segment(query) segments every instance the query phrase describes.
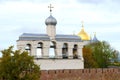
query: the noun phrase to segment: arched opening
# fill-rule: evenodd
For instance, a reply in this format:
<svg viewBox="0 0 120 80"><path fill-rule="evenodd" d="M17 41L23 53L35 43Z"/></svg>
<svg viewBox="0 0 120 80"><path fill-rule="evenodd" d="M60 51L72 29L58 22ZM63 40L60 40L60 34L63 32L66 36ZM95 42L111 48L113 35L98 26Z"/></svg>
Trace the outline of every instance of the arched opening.
<svg viewBox="0 0 120 80"><path fill-rule="evenodd" d="M26 44L25 49L29 54L30 56L31 52L31 44Z"/></svg>
<svg viewBox="0 0 120 80"><path fill-rule="evenodd" d="M78 46L76 45L74 45L73 52L73 59L77 59L78 57L78 52L77 49L78 51Z"/></svg>
<svg viewBox="0 0 120 80"><path fill-rule="evenodd" d="M43 43L39 42L37 46L37 51L36 56L37 58L41 58L43 54Z"/></svg>
<svg viewBox="0 0 120 80"><path fill-rule="evenodd" d="M56 43L54 42L50 42L50 43L49 56L50 58L54 58L56 53Z"/></svg>
<svg viewBox="0 0 120 80"><path fill-rule="evenodd" d="M63 46L62 51L62 55L63 59L67 59L68 57L68 47L67 43L64 43Z"/></svg>

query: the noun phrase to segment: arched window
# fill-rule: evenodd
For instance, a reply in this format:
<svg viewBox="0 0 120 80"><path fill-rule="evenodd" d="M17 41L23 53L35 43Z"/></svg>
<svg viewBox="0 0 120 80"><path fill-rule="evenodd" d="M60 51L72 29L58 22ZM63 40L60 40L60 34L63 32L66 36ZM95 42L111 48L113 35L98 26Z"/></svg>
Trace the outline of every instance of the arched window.
<svg viewBox="0 0 120 80"><path fill-rule="evenodd" d="M54 42L50 42L50 43L49 56L50 58L54 58L56 53L56 43Z"/></svg>
<svg viewBox="0 0 120 80"><path fill-rule="evenodd" d="M36 56L37 58L41 58L43 53L43 43L39 42L37 47L37 51Z"/></svg>
<svg viewBox="0 0 120 80"><path fill-rule="evenodd" d="M78 46L76 45L74 45L73 52L73 59L77 59L78 57L78 52L77 49L78 51Z"/></svg>
<svg viewBox="0 0 120 80"><path fill-rule="evenodd" d="M25 48L26 52L27 50L30 55L31 53L31 44L27 44Z"/></svg>
<svg viewBox="0 0 120 80"><path fill-rule="evenodd" d="M63 59L67 59L68 57L68 47L67 43L64 43L63 46L62 51L62 55Z"/></svg>

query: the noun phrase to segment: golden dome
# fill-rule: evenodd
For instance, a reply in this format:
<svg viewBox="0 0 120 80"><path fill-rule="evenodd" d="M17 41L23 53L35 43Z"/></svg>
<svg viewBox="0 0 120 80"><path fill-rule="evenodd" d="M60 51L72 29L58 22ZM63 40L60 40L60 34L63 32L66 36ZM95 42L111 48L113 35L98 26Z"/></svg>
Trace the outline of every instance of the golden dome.
<svg viewBox="0 0 120 80"><path fill-rule="evenodd" d="M84 27L82 23L82 28L80 32L79 31L78 36L83 40L90 40L90 38L86 32L84 31Z"/></svg>

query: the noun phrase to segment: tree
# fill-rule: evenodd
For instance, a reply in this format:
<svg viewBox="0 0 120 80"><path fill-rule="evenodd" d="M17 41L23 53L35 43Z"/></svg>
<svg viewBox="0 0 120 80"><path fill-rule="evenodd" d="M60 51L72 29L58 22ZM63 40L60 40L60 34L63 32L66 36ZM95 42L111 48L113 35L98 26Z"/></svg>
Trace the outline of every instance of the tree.
<svg viewBox="0 0 120 80"><path fill-rule="evenodd" d="M119 60L119 53L120 55L119 51L115 50L113 52L113 56L112 60L113 62L117 62L118 64Z"/></svg>
<svg viewBox="0 0 120 80"><path fill-rule="evenodd" d="M0 80L39 80L40 76L40 70L39 66L35 64L33 60L35 59L33 57L28 55L28 52L22 52L19 50L17 50L13 51L13 47L12 46L10 47L9 48L2 51L1 50L2 54L2 57L0 61Z"/></svg>
<svg viewBox="0 0 120 80"><path fill-rule="evenodd" d="M93 59L97 64L99 68L107 68L110 64L112 59L118 58L115 56L114 57L115 53L114 51L116 51L112 48L111 48L110 44L105 41L99 42L101 41L98 42L93 42L87 45L86 45L91 51L91 53L87 53L91 55ZM92 64L92 62L88 63L91 64ZM95 65L94 67L96 67ZM83 53L84 55L84 52Z"/></svg>
<svg viewBox="0 0 120 80"><path fill-rule="evenodd" d="M89 47L85 46L83 49L83 53L84 61L84 67L87 68L97 68L98 66L98 65L94 59L92 55L92 51Z"/></svg>

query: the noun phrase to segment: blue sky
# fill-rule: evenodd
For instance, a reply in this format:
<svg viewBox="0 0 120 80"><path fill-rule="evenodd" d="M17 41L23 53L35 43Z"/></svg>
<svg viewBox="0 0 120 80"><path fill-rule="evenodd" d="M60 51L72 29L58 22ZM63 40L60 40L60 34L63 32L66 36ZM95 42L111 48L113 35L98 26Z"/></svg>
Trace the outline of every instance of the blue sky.
<svg viewBox="0 0 120 80"><path fill-rule="evenodd" d="M120 44L119 46L120 38L120 0L0 0L0 45L0 50L7 48L13 44L16 50L16 41L22 33L46 33L46 29L45 20L49 15L49 12L48 5L51 4L54 6L52 14L57 20L58 24L56 26L57 34L73 34L74 31L76 35L81 29L81 21L84 21L84 27L86 32L93 37L94 32L98 33L97 34L97 38L100 40L104 40L109 42L113 48L114 48L120 51Z"/></svg>

